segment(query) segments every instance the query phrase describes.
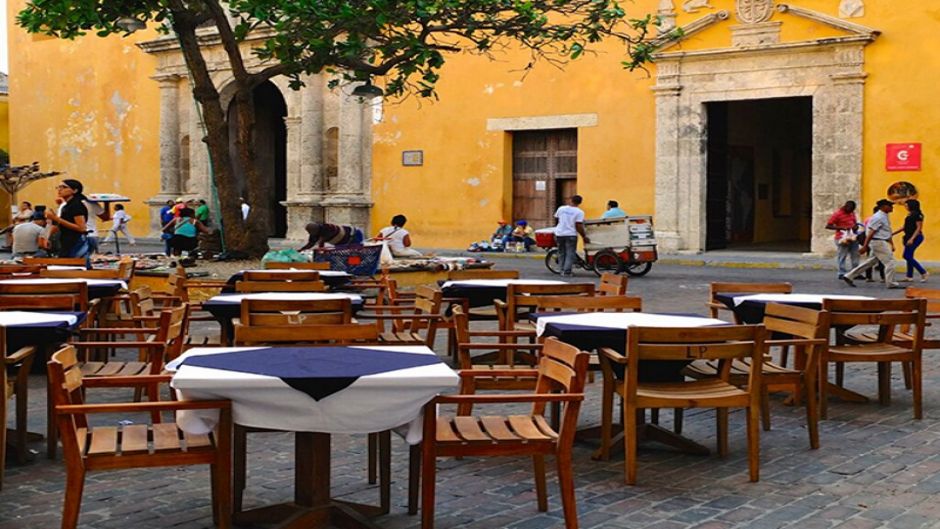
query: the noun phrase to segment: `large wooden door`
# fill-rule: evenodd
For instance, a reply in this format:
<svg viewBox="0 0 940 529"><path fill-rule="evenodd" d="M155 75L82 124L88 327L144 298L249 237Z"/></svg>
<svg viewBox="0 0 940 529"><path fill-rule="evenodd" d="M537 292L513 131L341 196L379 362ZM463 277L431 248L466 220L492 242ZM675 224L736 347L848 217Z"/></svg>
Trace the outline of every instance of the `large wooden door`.
<svg viewBox="0 0 940 529"><path fill-rule="evenodd" d="M524 219L535 228L545 227L554 225L553 215L555 210L564 200L568 192L573 193L576 188L577 168L577 129L560 129L555 130L514 132L513 137L513 221Z"/></svg>

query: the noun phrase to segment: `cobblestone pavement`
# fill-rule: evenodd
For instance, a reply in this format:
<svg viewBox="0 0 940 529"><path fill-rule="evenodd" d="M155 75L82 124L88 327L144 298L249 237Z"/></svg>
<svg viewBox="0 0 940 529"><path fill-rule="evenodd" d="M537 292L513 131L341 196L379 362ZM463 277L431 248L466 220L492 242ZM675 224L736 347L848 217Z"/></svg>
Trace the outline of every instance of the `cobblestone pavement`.
<svg viewBox="0 0 940 529"><path fill-rule="evenodd" d="M913 421L910 394L895 376L892 405L831 403L829 419L821 423L821 449L809 450L802 409L783 406L781 394L773 397L773 431L761 433L761 482L748 483L743 412L732 412L729 457L684 455L652 445L642 445L639 457L639 486L623 485L623 457L615 455L609 463L592 461L590 444L576 444L574 458L580 524L582 528L719 529L735 527L770 529L782 527L846 529L940 527L940 502L935 501L940 488L940 374L933 352L928 352L925 373L925 420ZM564 527L554 473L549 473L549 512L537 512L529 458L439 460L437 527L539 529ZM91 473L87 478L80 527L99 529L132 527L193 529L212 527L207 468L190 467ZM799 292L848 293L830 271L746 270L656 265L648 277L631 280L631 291L643 296L647 309L702 313L709 280L791 280ZM20 467L10 462L0 500L0 529L41 529L58 527L64 480L63 464L46 460L42 442L33 446L40 452L33 463ZM249 441L249 483L245 506L254 507L292 499L293 461L289 434L253 434ZM335 436L333 450L333 496L360 501L377 502L377 487L366 484L365 436ZM407 451L402 440L393 441L393 513L376 521L387 529L419 528L419 518L406 515ZM708 410L686 413L684 434L711 447L714 441L714 413ZM33 431L44 431L45 381L37 376L31 381L30 424ZM877 391L873 366L847 368L848 386L871 396ZM580 424L589 425L599 423L599 383L589 386ZM541 262L514 258L500 263L501 267L520 267L527 278L545 276ZM901 293L864 283L850 292L893 296ZM127 397L119 389L92 394L93 401ZM103 417L101 421L114 423L118 417Z"/></svg>

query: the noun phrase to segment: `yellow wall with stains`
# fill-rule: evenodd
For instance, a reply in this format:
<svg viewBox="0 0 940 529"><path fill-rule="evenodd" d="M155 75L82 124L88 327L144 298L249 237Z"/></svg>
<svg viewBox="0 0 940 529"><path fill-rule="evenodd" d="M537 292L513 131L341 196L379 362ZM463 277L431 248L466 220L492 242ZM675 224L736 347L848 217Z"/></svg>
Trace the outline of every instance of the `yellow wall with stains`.
<svg viewBox="0 0 940 529"><path fill-rule="evenodd" d="M621 50L611 42L600 47L598 55L582 57L560 70L543 61L525 77L519 71L529 60L524 51L497 56L497 62L465 55L449 57L439 85L439 101L408 100L385 104L383 120L375 129L373 176L373 226L384 226L396 212L409 216L409 227L417 246L461 248L492 233L497 219L511 215L511 134L486 131L487 118L597 113L598 126L579 128L578 190L584 197L587 216L599 216L607 199L617 199L629 214L654 214L655 150L655 100L650 88L655 78L655 64L649 73L624 71L620 66ZM925 209L927 237L940 232L940 203L933 200L940 188L933 174L940 163L940 110L935 91L940 81L940 53L934 44L940 9L935 2L908 2L902 7L892 2L867 1L865 16L848 20L882 31L882 35L865 49L866 70L862 196L864 209L883 196L890 183L906 179L918 186ZM733 0L711 0L712 7L732 11L731 18L685 40L676 49L697 50L731 47L730 27L736 23ZM781 41L788 42L846 35L844 31L776 11L772 20L782 21ZM923 142L923 172L886 172L885 143ZM838 0L799 0L796 5L834 16L838 15ZM423 149L424 167L402 167L401 150ZM658 0L639 0L623 5L632 15L656 11ZM676 1L679 26L715 10L703 9L696 14L685 13ZM925 259L940 260L940 244L927 244L920 252ZM900 227L904 213L900 207L892 220Z"/></svg>
<svg viewBox="0 0 940 529"><path fill-rule="evenodd" d="M9 100L8 95L4 94L0 94L0 149L9 152L10 146Z"/></svg>
<svg viewBox="0 0 940 529"><path fill-rule="evenodd" d="M149 79L156 67L154 58L142 52L133 44L156 36L153 31L145 31L127 38L116 37L103 39L90 34L73 42L28 34L13 24L16 14L26 3L22 0L9 0L8 6L10 57L10 81L11 159L14 164L25 164L39 161L43 170L55 170L67 173L63 178L72 178L82 181L88 193L121 193L134 199L125 207L134 220L128 225L134 234L143 235L149 233L149 212L145 201L159 192L159 96L157 83ZM30 185L18 198L37 204L53 204L57 179L45 179Z"/></svg>

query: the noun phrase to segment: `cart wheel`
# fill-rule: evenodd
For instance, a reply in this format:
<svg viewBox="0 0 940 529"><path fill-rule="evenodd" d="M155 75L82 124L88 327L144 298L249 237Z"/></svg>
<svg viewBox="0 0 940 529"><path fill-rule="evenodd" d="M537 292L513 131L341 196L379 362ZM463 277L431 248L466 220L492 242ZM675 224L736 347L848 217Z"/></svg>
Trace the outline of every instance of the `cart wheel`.
<svg viewBox="0 0 940 529"><path fill-rule="evenodd" d="M648 273L651 269L653 262L642 262L640 263L628 264L624 267L628 275L637 277L642 276Z"/></svg>
<svg viewBox="0 0 940 529"><path fill-rule="evenodd" d="M551 248L547 253L545 259L545 264L547 269L551 272L555 274L561 274L561 266L559 256L559 252L557 248Z"/></svg>
<svg viewBox="0 0 940 529"><path fill-rule="evenodd" d="M604 249L594 254L592 270L599 276L605 273L611 273L618 274L623 272L623 267L624 263L617 253L610 249Z"/></svg>

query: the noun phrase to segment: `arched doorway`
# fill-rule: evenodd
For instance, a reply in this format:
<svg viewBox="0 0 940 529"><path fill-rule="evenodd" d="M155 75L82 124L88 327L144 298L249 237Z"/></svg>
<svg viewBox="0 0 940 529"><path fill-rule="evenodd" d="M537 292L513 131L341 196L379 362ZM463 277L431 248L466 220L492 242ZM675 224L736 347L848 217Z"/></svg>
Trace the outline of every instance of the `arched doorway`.
<svg viewBox="0 0 940 529"><path fill-rule="evenodd" d="M268 80L254 89L253 96L255 109L254 150L256 166L260 174L269 178L267 190L253 190L252 196L254 201L267 200L271 214L267 221L270 237L285 237L287 230L287 209L281 204L286 200L287 192L286 172L287 140L287 131L284 119L287 115L286 103L279 89ZM228 117L230 137L230 152L235 161L238 189L241 196L247 196L247 185L244 173L239 166L235 142L237 123L237 117L234 111L234 105L230 104L228 110Z"/></svg>

